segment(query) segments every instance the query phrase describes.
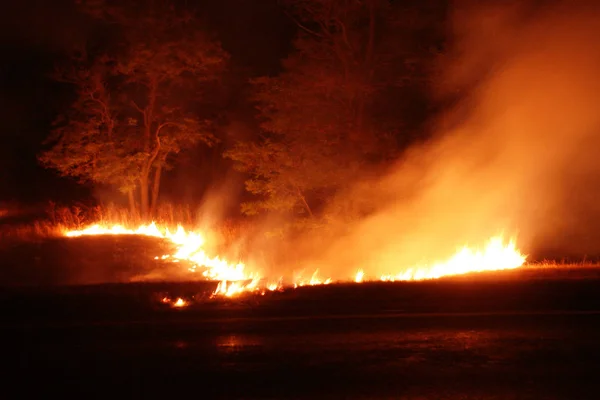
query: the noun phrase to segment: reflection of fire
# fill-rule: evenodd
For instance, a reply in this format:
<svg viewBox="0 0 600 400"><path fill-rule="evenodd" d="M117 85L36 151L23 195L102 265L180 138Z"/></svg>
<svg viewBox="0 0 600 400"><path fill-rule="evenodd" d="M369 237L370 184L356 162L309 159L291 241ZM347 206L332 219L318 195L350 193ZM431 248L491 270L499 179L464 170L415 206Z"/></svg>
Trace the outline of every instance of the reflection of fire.
<svg viewBox="0 0 600 400"><path fill-rule="evenodd" d="M206 279L220 281L212 296L232 297L245 293L262 293L283 289L282 280L266 280L256 272L249 272L243 263L230 263L218 257L209 257L203 249L204 241L202 234L184 230L180 225L174 233L167 229L160 229L153 223L134 229L128 229L118 225L110 227L95 225L82 230L65 232L66 236L73 237L87 235L140 235L156 237L168 240L176 246L175 253L154 258L173 262L188 261L192 266L189 271L202 270L202 276ZM407 281L432 279L475 272L507 270L518 268L524 264L526 257L519 252L514 242L510 240L506 245L502 237L493 237L482 250L475 250L465 247L445 261L405 269L401 272L390 273L376 277L370 277L361 269L346 280L358 283L377 280L384 281ZM296 275L292 283L293 287L324 285L332 283L332 278L320 278L318 269L311 274L309 279L305 278L302 273ZM185 307L189 303L180 297L174 301L166 297L161 300L174 307Z"/></svg>

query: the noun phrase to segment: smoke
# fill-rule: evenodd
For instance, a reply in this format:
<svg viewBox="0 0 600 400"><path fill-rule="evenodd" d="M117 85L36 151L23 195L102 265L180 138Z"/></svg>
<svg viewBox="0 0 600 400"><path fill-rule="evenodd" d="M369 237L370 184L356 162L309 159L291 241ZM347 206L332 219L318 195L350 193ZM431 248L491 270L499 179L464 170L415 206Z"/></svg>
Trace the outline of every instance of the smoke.
<svg viewBox="0 0 600 400"><path fill-rule="evenodd" d="M341 223L327 247L322 240L304 240L297 245L310 256L302 262L320 269L326 277L349 278L359 267L369 274L397 273L407 266L448 258L461 245L481 246L493 235L516 236L519 247L528 254L543 254L552 250L582 255L600 252L598 223L600 219L600 162L596 153L600 143L600 49L594 39L600 32L600 7L556 3L551 7L547 1L544 8L505 5L489 7L456 5L452 17L452 46L443 61L441 78L434 85L438 96L460 95L462 99L454 110L441 119L434 140L412 147L392 170L379 179L361 182L342 196L345 201L367 199L373 209L368 216L350 225Z"/></svg>

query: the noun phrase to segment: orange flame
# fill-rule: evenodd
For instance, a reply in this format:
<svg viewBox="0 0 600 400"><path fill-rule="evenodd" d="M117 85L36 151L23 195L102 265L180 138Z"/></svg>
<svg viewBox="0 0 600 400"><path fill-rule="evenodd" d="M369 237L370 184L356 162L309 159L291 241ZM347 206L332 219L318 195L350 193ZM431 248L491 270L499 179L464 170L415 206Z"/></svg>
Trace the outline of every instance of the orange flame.
<svg viewBox="0 0 600 400"><path fill-rule="evenodd" d="M88 235L144 235L168 240L176 246L175 253L154 258L176 262L187 260L192 266L189 270L193 272L198 268L203 269L202 276L206 279L220 281L212 296L234 297L244 293L259 293L264 294L268 291L284 290L281 278L277 281L266 281L257 272L248 272L244 263L230 263L218 257L208 257L203 248L205 243L203 235L197 232L189 232L179 225L175 232L157 227L154 222L149 225L143 225L135 229L128 229L120 225L107 226L93 225L85 229L65 232L65 236L72 237ZM447 260L409 268L399 272L394 272L376 277L368 277L361 268L349 281L359 283L378 280L383 281L408 281L432 279L475 272L507 270L522 267L527 257L521 254L512 240L505 244L501 235L490 239L482 251L464 247ZM309 279L303 277L301 272L295 276L292 285L295 288L304 286L325 285L332 283L332 278L320 278L318 269L311 274ZM164 297L161 301L175 307L184 307L188 305L187 301L181 298L174 301Z"/></svg>
<svg viewBox="0 0 600 400"><path fill-rule="evenodd" d="M514 269L522 266L526 262L526 257L517 250L515 242L511 240L508 244L504 244L504 240L501 236L497 236L490 239L483 251L473 250L465 246L449 259L441 262L437 262L430 266L426 265L410 268L400 273L385 275L380 276L380 280L385 281L407 281L416 280L435 279L447 276L461 275L474 272L495 271Z"/></svg>
<svg viewBox="0 0 600 400"><path fill-rule="evenodd" d="M194 272L199 267L204 269L202 274L206 279L217 280L238 281L259 278L254 274L247 274L244 263L230 263L218 257L209 257L205 252L203 248L205 241L201 233L186 231L182 226L178 226L176 232L171 232L168 228L164 229L159 229L153 221L150 225L142 225L136 229L128 229L120 225L115 225L107 227L96 224L82 230L70 231L66 232L66 236L73 237L88 235L138 235L149 236L168 240L176 246L176 250L174 254L170 255L164 255L155 259L169 260L174 262L178 262L183 260L188 261L192 264L191 271Z"/></svg>
<svg viewBox="0 0 600 400"><path fill-rule="evenodd" d="M173 307L182 308L180 307L185 307L187 304L187 302L181 298L179 298L173 303Z"/></svg>
<svg viewBox="0 0 600 400"><path fill-rule="evenodd" d="M177 308L181 308L186 307L189 303L185 300L181 298L177 298L176 300L172 300L172 299L168 297L164 297L161 299L161 303L170 305L172 307Z"/></svg>

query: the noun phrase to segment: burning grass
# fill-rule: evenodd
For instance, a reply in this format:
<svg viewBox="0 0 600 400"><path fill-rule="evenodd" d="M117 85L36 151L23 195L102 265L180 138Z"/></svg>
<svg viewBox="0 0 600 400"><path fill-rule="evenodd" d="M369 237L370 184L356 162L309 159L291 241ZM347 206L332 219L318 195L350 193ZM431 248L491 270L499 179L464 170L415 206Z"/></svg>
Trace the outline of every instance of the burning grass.
<svg viewBox="0 0 600 400"><path fill-rule="evenodd" d="M53 250L38 250L49 254L31 259L31 248L23 247L20 251L20 263L27 268L32 264L70 263L68 283L81 283L208 280L215 282L214 297L238 297L243 294L259 294L302 287L350 282L357 283L431 280L448 277L467 277L476 272L543 269L554 269L562 271L566 269L598 268L598 263L569 264L553 262L526 264L526 257L519 250L515 242L498 237L491 238L479 248L462 247L447 258L385 273L375 273L367 267L348 272L348 276L328 276L321 273L318 268L311 270L310 266L285 277L266 272L261 265L248 265L242 260L224 256L220 244L238 242L244 231L239 225L224 223L219 231L213 232L193 228L194 216L189 209L164 206L156 222L138 225L138 217L114 206L103 208L59 207L51 205L48 219L1 230L3 244L22 242L37 243L52 241L57 244L43 244L49 248L54 246ZM181 308L189 304L189 299L184 299L176 306L177 298L169 299L169 304ZM100 272L109 269L117 271L111 274ZM184 224L175 224L180 217Z"/></svg>
<svg viewBox="0 0 600 400"><path fill-rule="evenodd" d="M82 204L66 206L50 202L46 206L42 213L30 213L34 218L22 218L26 221L19 221L15 223L3 223L0 228L0 245L11 245L16 242L31 241L35 242L48 238L62 237L66 231L79 230L92 225L109 226L117 225L127 228L136 228L144 224L139 214L132 213L127 209L111 203L106 205L98 206L86 206ZM153 221L157 226L168 227L173 230L180 226L188 230L193 230L201 217L188 206L178 206L171 204L162 204L157 208ZM243 232L247 227L238 221L224 220L217 226L211 226L211 240L215 246L226 243L239 242ZM43 218L37 215L44 214Z"/></svg>
<svg viewBox="0 0 600 400"><path fill-rule="evenodd" d="M154 237L171 242L175 247L173 252L154 257L155 259L177 263L185 262L190 273L198 273L200 279L221 281L213 294L217 296L233 297L242 294L280 290L287 287L326 285L335 281L332 277L322 276L317 268L310 274L310 278L302 272L295 273L291 280L264 274L260 267L255 265L248 266L242 262L232 262L218 256L209 256L204 247L205 241L203 232L187 230L180 226L175 231L152 223L132 229L119 225L106 226L99 224L92 225L84 229L64 231L67 237L98 236L121 236L126 235ZM420 265L383 275L366 273L362 270L345 277L336 277L336 281L360 282L367 281L403 281L424 280L483 271L495 271L519 268L524 264L526 257L520 253L513 241L505 242L502 237L493 237L483 248L475 249L464 247L447 260Z"/></svg>

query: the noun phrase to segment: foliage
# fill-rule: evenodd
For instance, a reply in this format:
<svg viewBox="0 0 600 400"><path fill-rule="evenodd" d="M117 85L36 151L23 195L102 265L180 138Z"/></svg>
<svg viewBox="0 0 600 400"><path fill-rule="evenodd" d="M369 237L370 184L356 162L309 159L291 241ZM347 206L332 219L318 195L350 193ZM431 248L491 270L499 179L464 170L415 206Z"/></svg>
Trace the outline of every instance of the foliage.
<svg viewBox="0 0 600 400"><path fill-rule="evenodd" d="M128 146L120 141L128 138L125 131L119 126L119 116L116 104L108 90L107 81L111 72L106 59L99 59L87 68L84 60L77 60L78 64L56 71L55 79L74 84L77 89L77 97L67 114L59 117L55 122L55 127L47 141L55 146L38 157L44 166L55 168L63 175L77 178L82 182L95 182L113 185L125 192L135 186L134 175L139 156L127 152Z"/></svg>
<svg viewBox="0 0 600 400"><path fill-rule="evenodd" d="M318 214L330 198L352 182L365 169L394 157L398 150L395 138L403 124L402 118L389 114L382 118L379 109L391 87L401 91L417 72L415 58L422 57L421 49L411 48L410 34L422 27L416 22L399 23L399 9L393 9L387 1L327 0L285 0L290 17L298 24L299 33L295 41L295 51L283 62L284 72L276 77L264 77L254 80L255 97L263 134L253 142L239 143L225 155L234 160L240 170L251 175L246 184L247 190L258 196L258 200L243 205L243 209L248 215L266 211L289 212L304 217Z"/></svg>
<svg viewBox="0 0 600 400"><path fill-rule="evenodd" d="M142 214L147 215L155 208L163 169L170 167L173 156L202 142L209 146L218 141L211 131L211 119L199 111L208 100L204 96L223 71L228 57L219 44L197 26L189 15L177 13L173 8L150 8L134 17L129 8L114 6L108 18L119 26L124 42L98 52L85 52L72 57L68 66L58 69L57 79L73 84L77 91L77 97L68 113L57 120L56 127L48 141L53 146L39 157L43 165L58 170L62 175L75 177L82 181L111 185L130 195L132 210L137 202L133 198L133 190L137 190Z"/></svg>

